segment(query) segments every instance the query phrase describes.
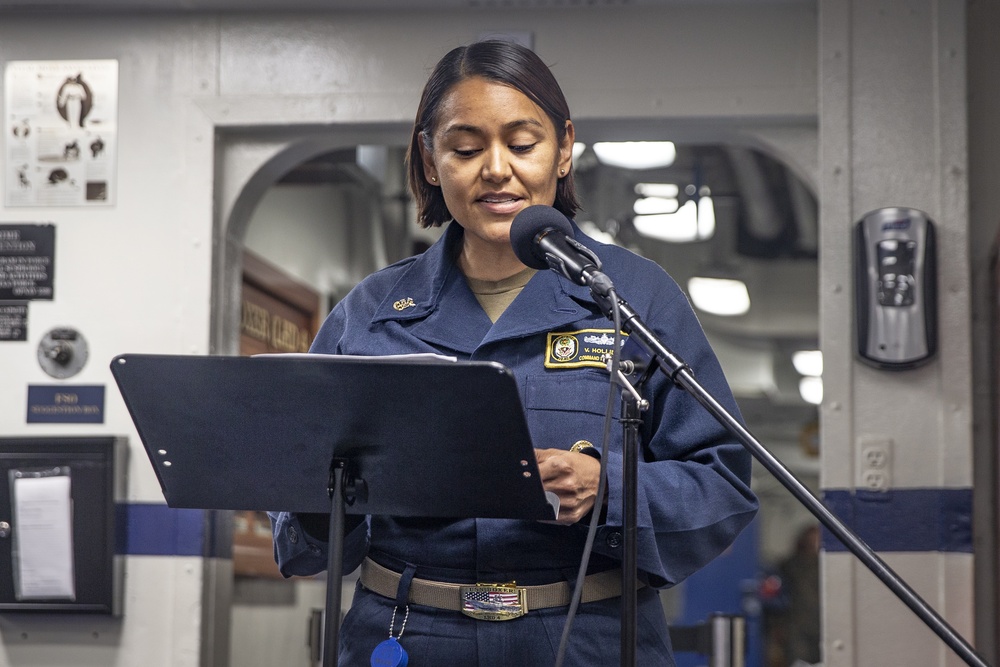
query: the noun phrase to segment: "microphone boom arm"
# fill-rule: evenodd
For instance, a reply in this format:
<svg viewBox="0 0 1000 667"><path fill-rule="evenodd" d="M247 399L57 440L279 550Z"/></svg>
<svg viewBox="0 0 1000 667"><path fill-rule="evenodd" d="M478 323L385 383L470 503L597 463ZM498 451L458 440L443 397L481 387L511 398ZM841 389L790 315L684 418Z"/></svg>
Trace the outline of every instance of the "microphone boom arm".
<svg viewBox="0 0 1000 667"><path fill-rule="evenodd" d="M677 386L690 394L725 428L843 544L912 611L971 667L990 667L968 643L861 539L822 503L804 484L761 444L754 437L749 431L696 380L690 367L679 357L669 350L645 324L631 306L612 289L600 293L591 285L592 294L605 315L611 319L615 299L621 315L621 325L653 358L657 367ZM606 280L605 274L598 272Z"/></svg>

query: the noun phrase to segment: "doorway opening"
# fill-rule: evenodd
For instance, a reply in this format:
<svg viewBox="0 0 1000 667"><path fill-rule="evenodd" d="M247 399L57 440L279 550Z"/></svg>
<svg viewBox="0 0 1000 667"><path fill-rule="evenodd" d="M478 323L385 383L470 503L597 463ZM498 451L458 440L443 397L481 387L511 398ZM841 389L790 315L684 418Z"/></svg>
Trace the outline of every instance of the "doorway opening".
<svg viewBox="0 0 1000 667"><path fill-rule="evenodd" d="M603 162L593 145L580 147L574 163L583 210L576 220L593 237L626 246L662 265L686 291L696 277L738 280L746 286L750 308L734 316L699 306L698 314L724 368L750 430L809 487L818 491L820 445L817 406L803 395L803 382L815 376L796 369L796 353L818 351L817 205L812 188L790 167L754 142L677 142L671 164L637 168ZM217 351L235 353L243 315L241 279L251 253L319 295L319 320L363 277L434 242L441 230L419 230L406 187L402 128L365 129L353 142L344 129L333 135L271 135L248 142L234 136L225 161L243 174L224 195L216 273L213 338ZM751 667L771 667L788 658L789 649L778 645L793 631L786 626L789 576L780 577L800 541L815 521L770 474L755 468L754 488L761 500L761 513L739 550L662 596L669 620L682 625L705 619L701 606L718 596L732 612L749 616ZM268 664L267 647L281 646L284 662L297 653L308 659L310 649L302 642L313 611L323 603L324 578L291 582L283 592L262 593L271 585L246 583L233 589L230 650L234 664Z"/></svg>

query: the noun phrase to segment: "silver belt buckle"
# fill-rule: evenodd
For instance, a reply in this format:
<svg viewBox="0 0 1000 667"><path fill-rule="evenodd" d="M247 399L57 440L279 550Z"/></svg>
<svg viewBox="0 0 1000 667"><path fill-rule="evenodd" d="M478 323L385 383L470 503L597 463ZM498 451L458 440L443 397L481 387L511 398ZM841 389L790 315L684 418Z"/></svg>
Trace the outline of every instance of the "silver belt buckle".
<svg viewBox="0 0 1000 667"><path fill-rule="evenodd" d="M511 620L524 615L528 612L526 601L526 589L522 587L517 587L516 582L489 584L478 583L472 586L460 586L461 609L462 613L478 620L495 621Z"/></svg>

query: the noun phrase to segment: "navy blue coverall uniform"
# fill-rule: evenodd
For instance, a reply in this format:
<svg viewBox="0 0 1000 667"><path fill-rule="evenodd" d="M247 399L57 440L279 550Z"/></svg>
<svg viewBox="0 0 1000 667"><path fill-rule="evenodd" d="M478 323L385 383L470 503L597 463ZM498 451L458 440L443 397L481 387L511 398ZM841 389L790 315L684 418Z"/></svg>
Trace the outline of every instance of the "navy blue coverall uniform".
<svg viewBox="0 0 1000 667"><path fill-rule="evenodd" d="M613 328L588 291L547 270L536 273L495 323L490 322L455 262L464 230L454 221L431 249L368 276L335 307L313 342L312 352L359 355L438 353L466 360L496 361L510 368L516 378L534 447L568 449L581 438L601 446L610 377L599 355L612 349ZM754 516L758 504L749 484L751 464L749 454L691 397L657 372L643 390L652 407L643 414L638 481L638 566L640 578L650 586L639 592L637 662L642 665L674 665L662 608L654 589L676 584L724 551ZM416 578L465 584L516 581L520 586L575 580L590 516L574 525L499 519L440 520L370 517L345 535L344 572L353 572L365 556L399 573L415 566ZM500 622L476 620L460 613L411 604L402 643L413 665L553 665L568 607L529 611L524 617ZM724 375L684 294L660 266L617 246L599 244L574 226L576 238L597 253L617 290L661 341L691 366L700 383L735 416L739 413ZM620 597L579 606L565 665L617 664L619 659ZM340 664L367 666L373 648L388 637L394 601L359 587L341 630ZM621 566L622 432L612 426L607 466L608 492L606 519L599 528L589 568L591 573ZM308 532L295 514L273 513L276 560L284 575L314 575L327 567L327 543ZM396 613L396 635L405 611Z"/></svg>

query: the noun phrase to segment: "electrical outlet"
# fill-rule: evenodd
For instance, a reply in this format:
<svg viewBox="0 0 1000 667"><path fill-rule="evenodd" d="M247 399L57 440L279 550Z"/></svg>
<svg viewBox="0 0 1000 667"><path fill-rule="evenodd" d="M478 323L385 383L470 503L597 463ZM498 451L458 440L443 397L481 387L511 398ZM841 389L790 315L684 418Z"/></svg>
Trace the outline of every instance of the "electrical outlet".
<svg viewBox="0 0 1000 667"><path fill-rule="evenodd" d="M862 449L862 459L864 467L871 470L885 470L888 466L888 460L889 456L886 448L878 446L870 446Z"/></svg>
<svg viewBox="0 0 1000 667"><path fill-rule="evenodd" d="M858 459L858 467L857 488L872 491L886 491L891 488L892 480L892 460L893 440L888 438L865 437L858 440L858 448L860 452Z"/></svg>
<svg viewBox="0 0 1000 667"><path fill-rule="evenodd" d="M866 490L877 491L887 491L889 487L889 477L885 472L878 470L867 470L862 473L862 488Z"/></svg>

